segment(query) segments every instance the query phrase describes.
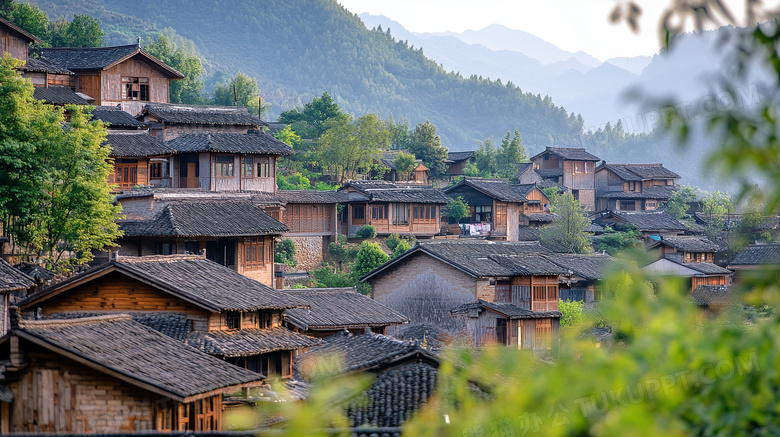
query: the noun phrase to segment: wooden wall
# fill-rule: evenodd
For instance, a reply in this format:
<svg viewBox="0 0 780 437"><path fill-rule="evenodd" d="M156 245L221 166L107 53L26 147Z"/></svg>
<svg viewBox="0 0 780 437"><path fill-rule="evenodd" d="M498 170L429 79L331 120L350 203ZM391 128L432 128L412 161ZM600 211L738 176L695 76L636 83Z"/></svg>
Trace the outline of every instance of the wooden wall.
<svg viewBox="0 0 780 437"><path fill-rule="evenodd" d="M258 281L272 288L275 288L274 273L274 264L273 260L274 252L274 236L265 236L264 240L265 260L264 264L257 266L245 266L245 248L243 238L238 238L236 258L237 267L237 271L245 276Z"/></svg>
<svg viewBox="0 0 780 437"><path fill-rule="evenodd" d="M101 85L101 76L97 74L80 74L76 76L76 91L83 93L95 99L94 106L102 105L103 100L101 93L102 86Z"/></svg>
<svg viewBox="0 0 780 437"><path fill-rule="evenodd" d="M169 103L169 78L150 64L141 60L137 56L127 60L104 71L101 78L101 89L102 93L100 97L101 101L99 104L111 104L115 105L122 102L121 92L122 88L121 77L144 77L149 78L149 102L164 103ZM96 99L99 97L90 95Z"/></svg>
<svg viewBox="0 0 780 437"><path fill-rule="evenodd" d="M28 44L26 39L20 38L18 33L9 29L4 27L0 27L0 56L3 53L9 53L14 58L22 60L26 63L28 59Z"/></svg>

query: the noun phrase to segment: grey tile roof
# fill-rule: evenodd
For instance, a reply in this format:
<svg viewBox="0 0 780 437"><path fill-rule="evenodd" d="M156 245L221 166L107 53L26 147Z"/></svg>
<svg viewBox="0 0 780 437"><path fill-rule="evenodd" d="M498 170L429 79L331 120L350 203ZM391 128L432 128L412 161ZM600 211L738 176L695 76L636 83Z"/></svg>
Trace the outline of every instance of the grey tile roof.
<svg viewBox="0 0 780 437"><path fill-rule="evenodd" d="M291 147L264 132L248 134L224 133L192 134L184 134L166 142L166 145L176 153L188 153L201 152L255 154L263 154L287 156L294 154Z"/></svg>
<svg viewBox="0 0 780 437"><path fill-rule="evenodd" d="M531 222L544 223L552 223L559 216L554 213L528 213L526 214L521 214L525 217Z"/></svg>
<svg viewBox="0 0 780 437"><path fill-rule="evenodd" d="M309 305L311 309L290 309L285 312L285 319L295 326L305 330L332 329L342 328L347 329L366 327L375 327L402 324L408 322L408 318L372 299L356 292L351 288L339 288L335 289L319 288L311 289L294 289L282 291L297 297Z"/></svg>
<svg viewBox="0 0 780 437"><path fill-rule="evenodd" d="M471 158L475 155L476 151L463 151L459 152L448 152L448 160L455 162L466 160Z"/></svg>
<svg viewBox="0 0 780 437"><path fill-rule="evenodd" d="M34 98L55 105L66 105L70 104L77 105L89 105L91 102L81 97L68 87L60 86L52 86L50 87L35 87L34 92Z"/></svg>
<svg viewBox="0 0 780 437"><path fill-rule="evenodd" d="M688 300L698 306L703 306L707 307L712 306L723 306L733 304L731 287L725 286L716 286L700 285L693 290L689 296Z"/></svg>
<svg viewBox="0 0 780 437"><path fill-rule="evenodd" d="M737 255L730 265L737 266L768 265L776 265L780 264L780 244L758 244L756 245L750 245Z"/></svg>
<svg viewBox="0 0 780 437"><path fill-rule="evenodd" d="M28 42L42 42L38 38L30 33L10 22L0 17L0 28L5 28L19 34L28 40Z"/></svg>
<svg viewBox="0 0 780 437"><path fill-rule="evenodd" d="M235 200L215 201L196 201L182 200L180 201L169 201L157 215L152 220L124 222L119 222L126 236L219 237L279 235L289 230L287 226L270 216L259 206L250 201Z"/></svg>
<svg viewBox="0 0 780 437"><path fill-rule="evenodd" d="M96 106L92 112L92 120L99 120L109 124L110 127L119 127L136 128L140 129L146 127L146 125L136 119L130 114L115 106Z"/></svg>
<svg viewBox="0 0 780 437"><path fill-rule="evenodd" d="M109 156L116 157L145 157L171 154L171 149L158 139L146 133L140 133L115 134L109 133L104 144L109 144L112 150Z"/></svg>
<svg viewBox="0 0 780 437"><path fill-rule="evenodd" d="M209 106L155 103L149 103L144 109L144 113L151 115L165 123L188 124L225 125L255 127L265 126L265 123L259 118L249 113L246 107L240 106Z"/></svg>
<svg viewBox="0 0 780 437"><path fill-rule="evenodd" d="M362 191L367 189L386 188L399 188L396 184L388 181L380 180L350 180L342 185L339 189L339 191L344 190L348 187L353 187L357 189Z"/></svg>
<svg viewBox="0 0 780 437"><path fill-rule="evenodd" d="M480 299L474 302L464 304L450 310L451 314L467 314L474 310L481 310L486 308L502 314L511 319L529 319L552 318L560 318L562 315L560 311L532 311L522 308L510 303L500 303L488 302Z"/></svg>
<svg viewBox="0 0 780 437"><path fill-rule="evenodd" d="M462 187L470 187L490 197L503 202L514 202L519 203L528 201L527 200L521 190L527 190L527 186L522 186L511 184L505 179L474 178L466 177L454 185L445 189L444 193L448 194Z"/></svg>
<svg viewBox="0 0 780 437"><path fill-rule="evenodd" d="M537 242L513 242L461 239L455 240L432 240L421 242L406 253L384 264L360 279L365 281L376 277L389 269L418 254L423 254L433 257L474 277L494 277L530 274L549 270L551 274L558 274L562 269L536 255L552 253Z"/></svg>
<svg viewBox="0 0 780 437"><path fill-rule="evenodd" d="M583 148L569 148L549 147L549 146L544 150L530 159L532 160L547 153L554 154L566 160L591 161L598 161L601 159L588 152Z"/></svg>
<svg viewBox="0 0 780 437"><path fill-rule="evenodd" d="M56 274L40 265L31 263L20 263L13 266L17 269L27 275L35 281L40 283L53 280L56 276Z"/></svg>
<svg viewBox="0 0 780 437"><path fill-rule="evenodd" d="M732 273L731 270L724 268L712 263L702 262L690 262L684 263L676 257L668 256L663 256L662 258L675 263L696 271L702 274L707 275L728 275Z"/></svg>
<svg viewBox="0 0 780 437"><path fill-rule="evenodd" d="M532 227L528 226L520 226L518 234L518 241L540 241L540 235L541 231L537 228Z"/></svg>
<svg viewBox="0 0 780 437"><path fill-rule="evenodd" d="M659 241L654 243L649 247L654 247L660 245L666 245L683 252L708 252L712 253L716 252L720 249L718 245L704 236L670 236L668 237L664 237Z"/></svg>
<svg viewBox="0 0 780 437"><path fill-rule="evenodd" d="M72 75L75 74L67 69L55 64L51 62L45 58L41 57L37 58L30 56L27 61L25 68L28 72L40 72L53 74Z"/></svg>
<svg viewBox="0 0 780 437"><path fill-rule="evenodd" d="M98 70L103 70L136 55L140 56L167 73L170 78L183 78L184 75L143 50L136 44L130 45L93 48L41 48L41 55L50 62L73 71Z"/></svg>
<svg viewBox="0 0 780 437"><path fill-rule="evenodd" d="M227 331L221 330L213 330L208 332L196 331L189 334L186 341L187 344L207 354L228 357L250 356L282 350L293 350L312 347L322 344L322 340L296 333L288 329L279 327L280 328L258 329L253 328Z"/></svg>
<svg viewBox="0 0 780 437"><path fill-rule="evenodd" d="M343 203L348 201L348 193L331 190L322 191L310 190L278 190L276 196L281 202L286 204L291 203L315 203L320 204Z"/></svg>
<svg viewBox="0 0 780 437"><path fill-rule="evenodd" d="M676 190L678 188L674 186L652 186L650 187L643 188L641 192L612 191L608 192L602 192L596 195L600 198L621 199L645 199L668 200Z"/></svg>
<svg viewBox="0 0 780 437"><path fill-rule="evenodd" d="M609 212L594 220L597 224L602 224L601 220L606 217L613 216L621 220L634 225L641 231L685 231L689 229L682 223L664 211L616 211Z"/></svg>
<svg viewBox="0 0 780 437"><path fill-rule="evenodd" d="M679 179L679 175L665 168L662 163L640 164L615 164L610 163L599 166L596 170L597 172L602 169L606 169L612 171L624 180L629 181L638 181L654 179Z"/></svg>
<svg viewBox="0 0 780 437"><path fill-rule="evenodd" d="M140 323L183 343L192 329L192 321L187 319L186 313L162 312L134 312L128 314L133 321ZM47 320L66 320L92 317L105 316L107 313L87 312L59 312L45 315Z"/></svg>
<svg viewBox="0 0 780 437"><path fill-rule="evenodd" d="M546 179L547 178L557 178L563 175L563 170L562 168L558 168L556 169L537 169L535 170L537 174L541 177Z"/></svg>
<svg viewBox="0 0 780 437"><path fill-rule="evenodd" d="M138 279L166 293L173 295L212 312L229 311L252 311L260 309L284 309L306 307L305 303L292 296L281 293L255 280L249 278L233 270L199 256L185 255L122 257L115 261L97 266L49 287L19 303L20 308L25 309L67 290L74 282L96 278L113 271Z"/></svg>
<svg viewBox="0 0 780 437"><path fill-rule="evenodd" d="M196 395L214 392L231 386L260 385L260 375L240 368L196 350L142 324L133 321L125 314L99 317L46 321L23 321L15 333L48 349L70 353L87 361L87 365L99 371L106 370L118 373L132 382L154 387L156 392L180 400Z"/></svg>
<svg viewBox="0 0 780 437"><path fill-rule="evenodd" d="M11 265L6 261L0 257L0 293L11 292L11 291L22 290L29 288L35 285L34 279Z"/></svg>
<svg viewBox="0 0 780 437"><path fill-rule="evenodd" d="M544 256L549 260L564 269L572 272L576 275L584 279L593 281L603 279L606 268L612 263L616 261L610 255L596 254L553 254Z"/></svg>
<svg viewBox="0 0 780 437"><path fill-rule="evenodd" d="M428 187L412 187L406 188L401 187L397 188L387 188L365 189L370 202L380 202L436 204L445 204L453 200L439 189ZM350 201L354 199L350 197Z"/></svg>

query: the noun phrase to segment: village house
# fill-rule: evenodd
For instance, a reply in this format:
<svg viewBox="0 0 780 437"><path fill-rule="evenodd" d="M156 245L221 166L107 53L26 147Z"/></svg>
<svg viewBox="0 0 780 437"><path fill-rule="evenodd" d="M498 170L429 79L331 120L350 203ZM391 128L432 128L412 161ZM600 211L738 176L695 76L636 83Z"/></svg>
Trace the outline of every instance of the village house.
<svg viewBox="0 0 780 437"><path fill-rule="evenodd" d="M369 225L374 227L377 234L386 236L393 233L414 235L419 238L428 238L440 233L440 208L452 200L440 190L428 187L404 187L387 181L375 180L365 180L361 181L349 181L337 190L348 194L347 207L341 232L349 238L354 238L356 233L362 226Z"/></svg>
<svg viewBox="0 0 780 437"><path fill-rule="evenodd" d="M702 262L715 263L715 253L719 251L720 247L705 236L669 236L653 242L647 248L648 252L652 253L659 258L663 256L670 258L676 258L680 260L684 263L691 262Z"/></svg>
<svg viewBox="0 0 780 437"><path fill-rule="evenodd" d="M405 174L400 173L395 166L394 161L398 154L405 151L394 151L384 152L379 162L386 170L382 178L384 180L392 182L400 182L414 184L427 185L429 180L429 170L426 166L422 164L422 160L417 159L414 167ZM373 176L377 175L377 171L372 171L371 174Z"/></svg>
<svg viewBox="0 0 780 437"><path fill-rule="evenodd" d="M544 151L529 159L533 164L534 169L542 178L566 187L579 202L586 211L596 211L596 199L595 195L596 185L595 181L596 163L601 159L589 153L583 148L567 148L547 147ZM528 182L520 180L524 183Z"/></svg>
<svg viewBox="0 0 780 437"><path fill-rule="evenodd" d="M601 300L601 282L604 278L608 266L614 263L615 259L605 254L578 254L556 253L552 255L544 255L547 259L565 270L567 274L560 276L559 285L559 298L564 301L569 300L587 303Z"/></svg>
<svg viewBox="0 0 780 437"><path fill-rule="evenodd" d="M473 340L473 346L478 347L493 345L505 345L520 349L537 350L552 349L559 338L559 321L561 313L556 310L552 311L530 311L511 303L501 302L488 302L481 299L475 302L464 304L451 310L453 317L462 319L468 336Z"/></svg>
<svg viewBox="0 0 780 437"><path fill-rule="evenodd" d="M296 333L282 326L285 310L308 306L296 297L276 290L198 255L172 255L167 256L127 257L122 256L53 285L19 303L20 310L41 319L65 318L124 313L130 314L136 321L146 324L203 352L265 376L277 375L283 378L291 377L293 352L319 344L320 340Z"/></svg>
<svg viewBox="0 0 780 437"><path fill-rule="evenodd" d="M702 310L707 317L715 317L722 311L738 303L734 298L732 287L720 285L700 285L691 292L687 300Z"/></svg>
<svg viewBox="0 0 780 437"><path fill-rule="evenodd" d="M629 225L635 226L641 234L644 241L648 243L658 241L662 238L685 235L690 231L687 226L664 211L658 211L609 211L602 213L602 215L593 220L594 224L604 227L608 226L616 230Z"/></svg>
<svg viewBox="0 0 780 437"><path fill-rule="evenodd" d="M143 50L139 43L121 46L90 48L41 48L41 56L46 62L74 73L73 90L94 99L94 105L119 106L128 113L137 114L149 102L167 103L169 99L169 81L183 79L184 75Z"/></svg>
<svg viewBox="0 0 780 437"><path fill-rule="evenodd" d="M388 326L400 325L408 322L408 318L376 301L357 292L352 288L309 288L283 290L307 303L311 308L298 308L285 311L284 319L287 326L297 332L319 338L327 337L341 332L348 331L355 335L359 335L369 330L374 333L385 334Z"/></svg>
<svg viewBox="0 0 780 437"><path fill-rule="evenodd" d="M451 180L457 177L465 175L463 173L466 166L475 162L475 151L465 151L461 152L448 152L448 156L445 162L447 168L444 174Z"/></svg>
<svg viewBox="0 0 780 437"><path fill-rule="evenodd" d="M0 17L0 55L7 53L13 58L19 59L26 64L28 60L28 44L35 42L41 42L41 40L23 29Z"/></svg>
<svg viewBox="0 0 780 437"><path fill-rule="evenodd" d="M659 164L615 164L603 162L596 169L595 179L596 183L597 211L633 211L656 210L663 202L667 202L676 189L676 183L680 176Z"/></svg>
<svg viewBox="0 0 780 437"><path fill-rule="evenodd" d="M150 126L151 134L162 141L170 141L183 134L219 134L223 133L234 134L240 134L264 129L268 125L256 116L249 113L246 107L238 106L194 105L150 103L143 106L138 118L146 124Z"/></svg>
<svg viewBox="0 0 780 437"><path fill-rule="evenodd" d="M150 431L223 431L223 395L262 385L262 375L242 369L201 352L140 323L134 322L129 315L103 315L103 316L64 320L29 321L15 319L10 333L0 339L0 356L3 384L0 388L0 433L59 433L78 434L101 433L130 433Z"/></svg>
<svg viewBox="0 0 780 437"><path fill-rule="evenodd" d="M662 257L644 266L642 270L655 276L678 279L682 282L684 290L690 291L694 290L700 285L723 286L727 286L731 284L731 280L732 272L711 262L697 262L691 261L685 262L678 256L663 255Z"/></svg>
<svg viewBox="0 0 780 437"><path fill-rule="evenodd" d="M124 233L117 241L119 254L133 256L187 254L199 254L204 251L207 259L269 286L274 287L274 239L288 230L287 226L267 214L264 209L249 198L200 198L195 197L154 200L154 193L146 197L136 196L125 200L122 205L136 203L128 208L131 214L143 208L137 204L144 201L154 204L149 210L141 211L150 214L145 217L118 221Z"/></svg>
<svg viewBox="0 0 780 437"><path fill-rule="evenodd" d="M452 318L450 311L465 304L477 304L481 301L510 304L524 310L538 313L527 324L538 323L540 336L548 336L558 324L559 278L569 272L540 255L552 253L536 242L504 242L468 239L423 241L406 253L386 263L360 279L371 284L373 299L407 316L412 324L428 324L454 334L465 330L464 321ZM502 323L510 323L506 317L497 323L494 317L489 320L480 320L482 329L466 333L478 344L494 342L517 345L516 341L499 337ZM516 321L507 328L517 333ZM474 317L487 317L487 313L476 313Z"/></svg>
<svg viewBox="0 0 780 437"><path fill-rule="evenodd" d="M0 336L4 335L10 329L9 312L12 302L13 295L24 294L30 289L36 285L36 281L31 277L11 265L4 259L0 257Z"/></svg>
<svg viewBox="0 0 780 437"><path fill-rule="evenodd" d="M519 216L525 211L524 206L528 200L516 186L510 184L503 179L470 178L466 177L454 185L444 189L444 193L454 199L460 197L468 204L471 212L470 216L461 220L465 225L465 235L483 235L493 239L500 239L508 241L518 241Z"/></svg>
<svg viewBox="0 0 780 437"><path fill-rule="evenodd" d="M774 243L772 244L752 244L748 246L741 252L729 263L728 268L735 272L735 281L739 283L748 282L753 278L760 276L761 272L772 271L778 271L780 268L780 244Z"/></svg>
<svg viewBox="0 0 780 437"><path fill-rule="evenodd" d="M366 372L374 376L372 384L355 398L343 403L351 427L385 428L398 428L426 403L436 390L438 369L440 364L439 358L415 342L406 342L372 332L359 335L343 332L324 339L326 344L313 348L295 359L296 372L306 379L318 377L321 382L324 376Z"/></svg>

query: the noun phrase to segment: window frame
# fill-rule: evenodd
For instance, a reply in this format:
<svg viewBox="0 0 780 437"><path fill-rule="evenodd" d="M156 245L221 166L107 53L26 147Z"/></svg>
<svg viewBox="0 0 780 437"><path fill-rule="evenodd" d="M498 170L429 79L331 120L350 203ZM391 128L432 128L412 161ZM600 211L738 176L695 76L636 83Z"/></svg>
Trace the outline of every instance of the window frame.
<svg viewBox="0 0 780 437"><path fill-rule="evenodd" d="M389 219L387 212L387 205L372 205L371 208L372 213L371 214L371 219L373 220L384 221Z"/></svg>
<svg viewBox="0 0 780 437"><path fill-rule="evenodd" d="M240 330L241 328L242 315L240 311L226 311L225 318L225 325L228 330Z"/></svg>
<svg viewBox="0 0 780 437"><path fill-rule="evenodd" d="M411 203L393 203L391 209L391 224L396 225L409 225L411 218Z"/></svg>
<svg viewBox="0 0 780 437"><path fill-rule="evenodd" d="M124 101L140 101L149 102L151 99L151 89L149 77L137 76L121 76L120 80L121 82L120 98ZM137 98L133 98L133 93L137 93ZM137 85L137 89L134 89L135 85Z"/></svg>
<svg viewBox="0 0 780 437"><path fill-rule="evenodd" d="M267 263L266 259L267 257L266 250L265 237L262 236L258 237L244 237L244 247L243 254L245 267L262 267Z"/></svg>
<svg viewBox="0 0 780 437"><path fill-rule="evenodd" d="M352 205L352 220L365 220L365 205L359 204L360 205L355 204L357 205Z"/></svg>
<svg viewBox="0 0 780 437"><path fill-rule="evenodd" d="M216 155L214 159L214 173L217 178L235 178L235 157L232 155ZM229 161L225 158L230 158L230 161Z"/></svg>
<svg viewBox="0 0 780 437"><path fill-rule="evenodd" d="M254 156L241 156L241 174L242 178L255 178L254 167Z"/></svg>

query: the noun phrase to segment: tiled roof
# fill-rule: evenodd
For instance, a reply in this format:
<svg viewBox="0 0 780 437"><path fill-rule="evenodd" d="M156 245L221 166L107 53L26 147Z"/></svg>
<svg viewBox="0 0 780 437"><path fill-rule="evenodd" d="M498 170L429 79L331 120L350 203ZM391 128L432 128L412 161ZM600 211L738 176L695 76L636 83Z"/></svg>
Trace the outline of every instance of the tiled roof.
<svg viewBox="0 0 780 437"><path fill-rule="evenodd" d="M547 259L564 269L569 271L582 278L588 280L599 280L604 278L605 268L615 260L611 256L599 254L554 254L552 255L544 255Z"/></svg>
<svg viewBox="0 0 780 437"><path fill-rule="evenodd" d="M730 305L732 302L732 291L730 287L726 286L700 285L693 290L689 296L689 301L696 305L705 307Z"/></svg>
<svg viewBox="0 0 780 437"><path fill-rule="evenodd" d="M264 132L247 134L225 133L191 134L184 134L166 142L166 145L176 153L210 152L221 153L260 154L280 155L285 156L294 154L291 147Z"/></svg>
<svg viewBox="0 0 780 437"><path fill-rule="evenodd" d="M569 190L568 189L568 188L553 181L544 179L540 182L536 183L536 186L541 190L552 187L558 188L557 189L559 193L564 193Z"/></svg>
<svg viewBox="0 0 780 437"><path fill-rule="evenodd" d="M174 104L152 103L145 106L144 112L166 123L189 124L226 125L254 127L265 126L265 123L258 117L249 113L246 107L240 106L209 106Z"/></svg>
<svg viewBox="0 0 780 437"><path fill-rule="evenodd" d="M285 204L292 203L316 203L320 204L343 203L348 201L348 193L331 190L322 191L310 190L278 190L275 197Z"/></svg>
<svg viewBox="0 0 780 437"><path fill-rule="evenodd" d="M776 265L780 264L780 244L759 244L757 245L750 245L737 255L730 265L737 266L766 265Z"/></svg>
<svg viewBox="0 0 780 437"><path fill-rule="evenodd" d="M464 186L472 188L490 197L503 202L526 202L527 200L517 185L510 184L507 180L503 179L474 178L466 177L454 185L445 189L444 192L448 194Z"/></svg>
<svg viewBox="0 0 780 437"><path fill-rule="evenodd" d="M441 190L429 187L424 187L414 188L410 187L408 188L393 188L371 189L365 190L369 197L370 201L377 202L414 203L445 204L453 200L441 191Z"/></svg>
<svg viewBox="0 0 780 437"><path fill-rule="evenodd" d="M253 328L236 330L213 330L208 332L196 331L189 334L186 341L187 344L207 354L228 357L250 356L282 350L293 350L312 347L322 344L321 340L294 332L288 329L279 327L280 328L257 329Z"/></svg>
<svg viewBox="0 0 780 437"><path fill-rule="evenodd" d="M40 283L53 280L56 276L56 274L40 265L31 263L20 263L13 266L17 269L27 275L35 281Z"/></svg>
<svg viewBox="0 0 780 437"><path fill-rule="evenodd" d="M108 371L119 374L131 383L142 384L142 388L153 387L154 391L181 401L192 396L218 391L230 387L259 384L261 376L200 352L148 327L133 321L125 314L100 317L45 321L22 321L20 327L14 333L47 349L72 354L85 360L84 364L99 371Z"/></svg>
<svg viewBox="0 0 780 437"><path fill-rule="evenodd" d="M550 270L551 275L563 271L548 261L539 259L539 254L547 254L552 252L537 242L515 242L460 239L456 240L432 240L421 242L406 253L384 264L360 279L365 281L375 277L390 268L401 263L410 257L420 254L431 256L474 277L491 277L521 275L531 271L543 271Z"/></svg>
<svg viewBox="0 0 780 437"><path fill-rule="evenodd" d="M528 226L519 226L518 241L540 241L540 235L541 231L537 228Z"/></svg>
<svg viewBox="0 0 780 437"><path fill-rule="evenodd" d="M559 216L554 213L528 213L526 214L521 214L525 217L531 222L548 223L552 223Z"/></svg>
<svg viewBox="0 0 780 437"><path fill-rule="evenodd" d="M595 220L599 224L601 219L611 215L619 218L628 223L635 225L641 231L685 231L689 229L682 223L664 211L616 211L610 212Z"/></svg>
<svg viewBox="0 0 780 437"><path fill-rule="evenodd" d="M34 279L11 265L6 261L0 257L0 293L22 290L29 288L35 285Z"/></svg>
<svg viewBox="0 0 780 437"><path fill-rule="evenodd" d="M608 192L601 192L596 196L600 198L623 199L645 199L668 200L673 194L678 187L672 186L651 186L643 188L641 192L612 191Z"/></svg>
<svg viewBox="0 0 780 437"><path fill-rule="evenodd" d="M704 236L671 236L667 237L664 237L650 246L653 247L660 245L666 245L674 248L679 251L688 252L709 252L713 253L719 251L719 246Z"/></svg>
<svg viewBox="0 0 780 437"><path fill-rule="evenodd" d="M705 275L728 275L732 273L731 270L721 267L713 263L703 262L690 262L684 263L676 257L668 256L663 256L662 258L675 263L696 271L701 273Z"/></svg>
<svg viewBox="0 0 780 437"><path fill-rule="evenodd" d="M460 152L448 152L448 156L447 159L451 161L456 162L465 160L469 159L474 156L476 152L474 151L462 151Z"/></svg>
<svg viewBox="0 0 780 437"><path fill-rule="evenodd" d="M130 45L93 48L41 48L41 55L50 62L73 71L80 70L103 70L136 55L140 56L167 73L170 78L183 78L184 75L143 50L136 44Z"/></svg>
<svg viewBox="0 0 780 437"><path fill-rule="evenodd" d="M568 148L550 147L546 147L546 149L530 159L532 160L547 153L555 154L566 160L591 161L598 161L601 159L588 152L583 148Z"/></svg>
<svg viewBox="0 0 780 437"><path fill-rule="evenodd" d="M117 107L111 106L96 106L92 112L92 120L99 120L109 124L110 127L122 127L137 128L139 129L147 126L143 123L138 121L130 114Z"/></svg>
<svg viewBox="0 0 780 437"><path fill-rule="evenodd" d="M474 310L481 310L486 308L502 314L511 319L529 319L552 318L560 318L562 315L560 311L532 311L522 308L510 303L500 303L488 302L480 299L474 302L464 304L450 310L451 314L467 314Z"/></svg>
<svg viewBox="0 0 780 437"><path fill-rule="evenodd" d="M183 343L186 341L188 335L192 330L192 321L187 319L186 313L162 312L135 312L129 314L133 321L140 323ZM57 312L59 313L48 314L46 320L66 320L90 317L105 316L105 313L85 312Z"/></svg>
<svg viewBox="0 0 780 437"><path fill-rule="evenodd" d="M306 307L305 303L292 296L281 293L255 280L249 278L227 267L198 256L171 255L167 256L121 257L115 261L97 266L51 286L19 303L20 308L25 309L68 290L71 284L93 277L97 278L113 271L138 279L166 293L173 295L212 312L227 311L252 311L260 309L284 309Z"/></svg>
<svg viewBox="0 0 780 437"><path fill-rule="evenodd" d="M534 165L532 162L526 162L524 163L519 163L518 166L517 176L519 177L521 175L525 174L528 170L533 169Z"/></svg>
<svg viewBox="0 0 780 437"><path fill-rule="evenodd" d="M116 157L145 157L170 154L171 150L165 144L155 137L142 132L136 133L118 134L110 133L107 135L105 144L109 144L112 150L109 156Z"/></svg>
<svg viewBox="0 0 780 437"><path fill-rule="evenodd" d="M314 288L312 289L299 289L285 290L283 291L297 297L309 305L311 309L290 309L285 312L285 317L287 321L304 330L330 329L339 328L348 329L364 327L373 327L402 324L408 322L408 318L372 299L354 291L350 288L327 289L323 288Z"/></svg>
<svg viewBox="0 0 780 437"><path fill-rule="evenodd" d="M555 178L559 177L563 175L563 169L561 168L558 168L554 169L537 169L535 170L537 174L539 174L540 177L545 178Z"/></svg>
<svg viewBox="0 0 780 437"><path fill-rule="evenodd" d="M26 38L30 42L41 42L41 40L35 36L21 28L6 20L0 17L0 28L6 28L11 30L21 35Z"/></svg>
<svg viewBox="0 0 780 437"><path fill-rule="evenodd" d="M50 87L35 87L34 92L34 98L55 105L66 105L70 104L77 105L90 105L91 102L83 98L68 87L62 86L52 86Z"/></svg>
<svg viewBox="0 0 780 437"><path fill-rule="evenodd" d="M618 175L621 179L628 181L639 181L653 179L678 179L680 176L664 167L663 164L658 163L648 164L610 164L600 165L596 170L597 172L602 169L606 169L611 171Z"/></svg>
<svg viewBox="0 0 780 437"><path fill-rule="evenodd" d="M343 190L349 187L353 187L359 190L362 190L376 188L399 188L395 183L383 180L350 180L343 184L338 190Z"/></svg>
<svg viewBox="0 0 780 437"><path fill-rule="evenodd" d="M170 201L153 219L146 221L120 223L126 236L159 236L182 237L221 237L279 235L289 230L287 226L267 214L263 209L252 202L237 200L215 201Z"/></svg>
<svg viewBox="0 0 780 437"><path fill-rule="evenodd" d="M67 69L53 63L42 57L37 58L30 56L27 61L25 68L28 72L40 72L44 73L68 75L73 75L74 73Z"/></svg>

